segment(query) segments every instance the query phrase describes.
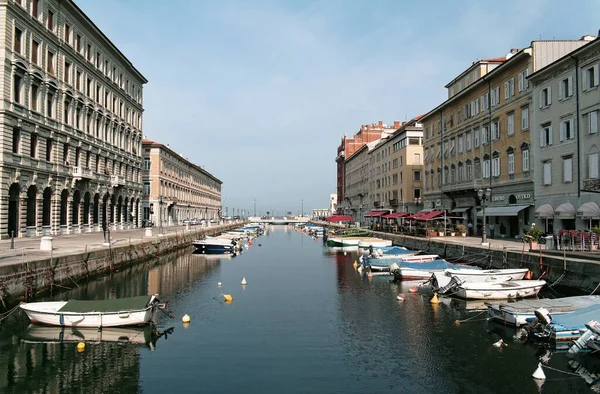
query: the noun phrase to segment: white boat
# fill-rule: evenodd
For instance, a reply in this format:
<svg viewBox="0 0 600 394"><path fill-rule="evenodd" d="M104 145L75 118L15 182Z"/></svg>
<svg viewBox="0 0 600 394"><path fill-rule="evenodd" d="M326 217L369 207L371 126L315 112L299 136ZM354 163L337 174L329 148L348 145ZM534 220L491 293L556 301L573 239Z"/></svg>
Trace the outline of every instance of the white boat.
<svg viewBox="0 0 600 394"><path fill-rule="evenodd" d="M514 281L494 282L481 282L463 283L459 285L457 289L453 294L464 299L496 300L501 299L515 299L533 297L537 295L541 289L547 282L543 280L512 280Z"/></svg>
<svg viewBox="0 0 600 394"><path fill-rule="evenodd" d="M555 315L569 313L580 310L592 305L600 303L600 295L587 295L583 296L577 296L565 297L557 299L547 299L525 300L516 302L500 303L488 303L488 315L490 319L506 325L510 325L519 327L528 324L527 319L536 319L535 311L541 308L545 308L550 314Z"/></svg>
<svg viewBox="0 0 600 394"><path fill-rule="evenodd" d="M359 248L364 249L368 249L371 247L375 248L386 247L392 246L392 242L391 240L387 240L376 238L365 238L361 240L358 243Z"/></svg>
<svg viewBox="0 0 600 394"><path fill-rule="evenodd" d="M79 300L21 303L20 307L27 315L33 324L39 324L55 326L100 328L105 327L114 327L144 325L150 323L155 311L162 307L156 295L106 300Z"/></svg>
<svg viewBox="0 0 600 394"><path fill-rule="evenodd" d="M220 254L227 253L231 253L236 245L232 239L222 238L218 238L206 237L205 239L199 240L194 241L193 244L199 252L204 253L216 253Z"/></svg>
<svg viewBox="0 0 600 394"><path fill-rule="evenodd" d="M525 275L529 270L527 268L511 269L498 269L476 270L458 268L444 269L444 275L451 277L457 277L462 283L485 282L498 282L516 280L522 280Z"/></svg>

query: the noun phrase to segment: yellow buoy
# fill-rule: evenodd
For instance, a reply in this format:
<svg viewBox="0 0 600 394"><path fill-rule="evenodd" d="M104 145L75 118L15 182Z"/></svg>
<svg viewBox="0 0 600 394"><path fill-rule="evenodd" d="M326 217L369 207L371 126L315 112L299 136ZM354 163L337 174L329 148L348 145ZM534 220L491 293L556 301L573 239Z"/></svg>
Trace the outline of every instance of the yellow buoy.
<svg viewBox="0 0 600 394"><path fill-rule="evenodd" d="M434 293L434 295L431 300L430 303L433 304L439 304L440 301L439 301L437 293Z"/></svg>
<svg viewBox="0 0 600 394"><path fill-rule="evenodd" d="M85 349L85 343L83 342L79 342L77 345L77 349L80 353L81 352Z"/></svg>
<svg viewBox="0 0 600 394"><path fill-rule="evenodd" d="M353 265L354 268L356 269L358 266L358 264L356 260Z"/></svg>
<svg viewBox="0 0 600 394"><path fill-rule="evenodd" d="M188 322L183 322L182 325L184 329L187 329L190 325L190 323Z"/></svg>
<svg viewBox="0 0 600 394"><path fill-rule="evenodd" d="M225 301L232 301L232 296L228 294L224 294L221 296L223 296Z"/></svg>
<svg viewBox="0 0 600 394"><path fill-rule="evenodd" d="M185 314L182 318L182 322L185 323L189 323L191 320L190 316L187 314Z"/></svg>

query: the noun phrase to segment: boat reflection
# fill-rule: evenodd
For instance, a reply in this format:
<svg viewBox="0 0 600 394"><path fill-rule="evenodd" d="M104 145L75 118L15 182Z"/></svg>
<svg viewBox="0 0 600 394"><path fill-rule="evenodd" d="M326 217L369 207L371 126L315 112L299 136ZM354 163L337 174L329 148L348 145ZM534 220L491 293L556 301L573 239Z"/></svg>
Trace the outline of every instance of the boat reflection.
<svg viewBox="0 0 600 394"><path fill-rule="evenodd" d="M130 328L120 328L116 327L106 328L99 330L95 328L59 327L48 326L30 325L23 334L21 340L24 343L56 343L85 342L89 343L116 342L124 344L144 345L153 350L159 338L166 337L174 331L173 327L160 331L153 325L149 325L144 327Z"/></svg>

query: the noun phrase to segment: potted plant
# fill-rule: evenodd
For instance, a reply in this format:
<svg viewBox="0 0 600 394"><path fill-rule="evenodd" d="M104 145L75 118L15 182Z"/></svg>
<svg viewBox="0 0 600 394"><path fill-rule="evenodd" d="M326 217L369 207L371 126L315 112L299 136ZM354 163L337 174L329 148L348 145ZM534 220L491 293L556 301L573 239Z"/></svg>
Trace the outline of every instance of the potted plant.
<svg viewBox="0 0 600 394"><path fill-rule="evenodd" d="M450 236L454 237L456 234L456 226L452 226L451 229Z"/></svg>
<svg viewBox="0 0 600 394"><path fill-rule="evenodd" d="M461 224L457 224L459 225L456 225L456 231L459 233L464 237L466 237L466 229L465 225Z"/></svg>
<svg viewBox="0 0 600 394"><path fill-rule="evenodd" d="M537 250L538 248L538 244L539 240L543 233L543 232L539 227L534 224L533 224L531 228L526 232L526 234L529 240L530 247L530 251L533 250Z"/></svg>

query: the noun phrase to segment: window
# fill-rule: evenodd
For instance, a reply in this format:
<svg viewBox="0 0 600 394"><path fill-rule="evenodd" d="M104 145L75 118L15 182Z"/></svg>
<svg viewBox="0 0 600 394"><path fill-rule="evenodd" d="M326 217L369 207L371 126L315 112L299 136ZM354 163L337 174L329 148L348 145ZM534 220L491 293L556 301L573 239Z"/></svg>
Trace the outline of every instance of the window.
<svg viewBox="0 0 600 394"><path fill-rule="evenodd" d="M30 157L35 158L36 158L37 154L38 138L37 134L31 134L30 141Z"/></svg>
<svg viewBox="0 0 600 394"><path fill-rule="evenodd" d="M75 115L75 127L76 129L80 129L81 113L81 108L76 108Z"/></svg>
<svg viewBox="0 0 600 394"><path fill-rule="evenodd" d="M92 60L92 48L91 44L88 43L86 49L87 47L86 56L87 60L90 61Z"/></svg>
<svg viewBox="0 0 600 394"><path fill-rule="evenodd" d="M588 118L587 119L584 123L586 125L588 134L597 134L598 132L598 116L599 112L597 109L596 111L592 111L585 115L583 116Z"/></svg>
<svg viewBox="0 0 600 394"><path fill-rule="evenodd" d="M530 167L529 162L529 151L530 150L526 149L522 151L522 168L523 172L528 172Z"/></svg>
<svg viewBox="0 0 600 394"><path fill-rule="evenodd" d="M570 157L564 157L563 160L563 183L571 183L572 181L572 175L573 171L572 162L572 156L568 156Z"/></svg>
<svg viewBox="0 0 600 394"><path fill-rule="evenodd" d="M466 150L469 151L472 149L472 136L471 132L467 132L469 133L466 133Z"/></svg>
<svg viewBox="0 0 600 394"><path fill-rule="evenodd" d="M540 129L540 146L543 147L547 146L552 145L552 128L550 124L550 123L543 125Z"/></svg>
<svg viewBox="0 0 600 394"><path fill-rule="evenodd" d="M63 110L64 110L63 117L63 122L68 125L70 124L69 113L70 115L70 104L71 106L70 100L66 100L64 101Z"/></svg>
<svg viewBox="0 0 600 394"><path fill-rule="evenodd" d="M96 66L99 70L101 66L101 56L100 52L97 52L96 55Z"/></svg>
<svg viewBox="0 0 600 394"><path fill-rule="evenodd" d="M18 128L13 128L13 135L12 152L19 155L20 151L21 135L21 130Z"/></svg>
<svg viewBox="0 0 600 394"><path fill-rule="evenodd" d="M528 107L525 107L521 108L521 117L522 123L521 130L527 130L529 127Z"/></svg>
<svg viewBox="0 0 600 394"><path fill-rule="evenodd" d="M489 178L490 176L490 161L489 156L488 158L484 158L483 165L483 178Z"/></svg>
<svg viewBox="0 0 600 394"><path fill-rule="evenodd" d="M552 172L551 163L550 161L547 161L543 163L543 185L551 185Z"/></svg>
<svg viewBox="0 0 600 394"><path fill-rule="evenodd" d="M81 83L82 75L81 71L77 71L76 74L76 80L75 82L77 91L78 89L79 91L81 87Z"/></svg>
<svg viewBox="0 0 600 394"><path fill-rule="evenodd" d="M86 91L86 95L89 97L91 97L92 91L91 86L92 88L92 82L91 78L87 78Z"/></svg>
<svg viewBox="0 0 600 394"><path fill-rule="evenodd" d="M546 108L551 105L551 88L550 86L546 88L545 88L540 91L539 100L540 100L539 107L541 109Z"/></svg>
<svg viewBox="0 0 600 394"><path fill-rule="evenodd" d="M508 99L514 96L514 78L512 78L510 79L504 83L505 95L505 99Z"/></svg>
<svg viewBox="0 0 600 394"><path fill-rule="evenodd" d="M35 18L39 18L39 0L32 0L32 16Z"/></svg>
<svg viewBox="0 0 600 394"><path fill-rule="evenodd" d="M32 84L31 87L31 101L30 106L33 111L38 111L39 90L39 86L36 84Z"/></svg>
<svg viewBox="0 0 600 394"><path fill-rule="evenodd" d="M144 186L143 191L144 195L149 195L150 193L150 182L144 182Z"/></svg>
<svg viewBox="0 0 600 394"><path fill-rule="evenodd" d="M583 79L583 90L586 91L594 88L600 84L599 72L599 68L600 64L596 64L593 66L588 68L584 71L582 75Z"/></svg>
<svg viewBox="0 0 600 394"><path fill-rule="evenodd" d="M52 161L53 142L53 140L49 138L46 141L46 161Z"/></svg>
<svg viewBox="0 0 600 394"><path fill-rule="evenodd" d="M49 50L48 49L47 56L47 72L53 75L54 75L55 71L54 60L54 53Z"/></svg>
<svg viewBox="0 0 600 394"><path fill-rule="evenodd" d="M472 163L468 160L467 159L466 166L466 180L471 180L473 177L472 167Z"/></svg>
<svg viewBox="0 0 600 394"><path fill-rule="evenodd" d="M47 27L50 31L54 31L54 13L50 10L48 10L47 15Z"/></svg>
<svg viewBox="0 0 600 394"><path fill-rule="evenodd" d="M510 136L514 135L514 112L512 112L507 115L507 134Z"/></svg>
<svg viewBox="0 0 600 394"><path fill-rule="evenodd" d="M151 160L148 158L144 158L144 170L150 170L151 168Z"/></svg>
<svg viewBox="0 0 600 394"><path fill-rule="evenodd" d="M68 43L69 44L71 44L71 30L70 25L66 24L65 23L64 30L64 41Z"/></svg>
<svg viewBox="0 0 600 394"><path fill-rule="evenodd" d="M598 179L599 177L599 156L598 152L593 154L588 155L588 179Z"/></svg>
<svg viewBox="0 0 600 394"><path fill-rule="evenodd" d="M492 140L496 140L500 139L500 124L498 118L491 123L491 132Z"/></svg>
<svg viewBox="0 0 600 394"><path fill-rule="evenodd" d="M414 176L413 180L416 181L420 181L421 179L421 172L419 171L414 171Z"/></svg>
<svg viewBox="0 0 600 394"><path fill-rule="evenodd" d="M475 129L474 134L474 145L475 147L479 147L480 145L480 131L479 129Z"/></svg>
<svg viewBox="0 0 600 394"><path fill-rule="evenodd" d="M508 173L510 174L514 174L514 153L512 152L508 154Z"/></svg>
<svg viewBox="0 0 600 394"><path fill-rule="evenodd" d="M95 159L95 172L98 173L99 171L100 159L101 161L100 156L99 154L96 154Z"/></svg>
<svg viewBox="0 0 600 394"><path fill-rule="evenodd" d="M63 146L63 159L64 165L69 165L69 153L70 147L68 143L65 143Z"/></svg>
<svg viewBox="0 0 600 394"><path fill-rule="evenodd" d="M566 141L570 140L574 138L573 125L573 120L571 119L569 120L565 120L561 122L560 127L560 142Z"/></svg>
<svg viewBox="0 0 600 394"><path fill-rule="evenodd" d="M47 96L47 106L46 111L47 109L47 117L52 118L53 118L53 106L54 102L53 97L53 92L48 91Z"/></svg>
<svg viewBox="0 0 600 394"><path fill-rule="evenodd" d="M483 145L488 143L490 135L488 126L483 126L481 130L481 144Z"/></svg>
<svg viewBox="0 0 600 394"><path fill-rule="evenodd" d="M464 137L462 134L458 139L458 153L463 153L464 149Z"/></svg>
<svg viewBox="0 0 600 394"><path fill-rule="evenodd" d="M15 74L13 78L13 102L21 104L21 94L22 82L22 78L19 74Z"/></svg>
<svg viewBox="0 0 600 394"><path fill-rule="evenodd" d="M518 89L520 93L528 88L528 82L527 78L528 74L528 69L526 69L518 75Z"/></svg>
<svg viewBox="0 0 600 394"><path fill-rule="evenodd" d="M77 34L76 36L75 45L76 43L76 48L77 52L81 53L81 43L82 39L81 35Z"/></svg>
<svg viewBox="0 0 600 394"><path fill-rule="evenodd" d="M39 65L39 44L36 40L32 40L31 55L31 62L37 65Z"/></svg>
<svg viewBox="0 0 600 394"><path fill-rule="evenodd" d="M500 170L500 157L496 154L495 154L492 161L492 176L495 177L499 177L501 173Z"/></svg>
<svg viewBox="0 0 600 394"><path fill-rule="evenodd" d="M19 28L15 27L14 31L13 44L13 51L17 53L22 54L22 32Z"/></svg>
<svg viewBox="0 0 600 394"><path fill-rule="evenodd" d="M414 191L414 197L415 199L420 198L421 198L421 192L420 194L421 190L419 188L415 188Z"/></svg>
<svg viewBox="0 0 600 394"><path fill-rule="evenodd" d="M413 162L413 164L421 164L421 157L420 153L414 153Z"/></svg>
<svg viewBox="0 0 600 394"><path fill-rule="evenodd" d="M75 161L74 165L76 166L80 166L80 154L81 152L79 147L76 147L75 150Z"/></svg>
<svg viewBox="0 0 600 394"><path fill-rule="evenodd" d="M560 81L559 86L559 100L564 100L570 98L573 94L573 78L574 77L570 76L569 77L564 79Z"/></svg>

